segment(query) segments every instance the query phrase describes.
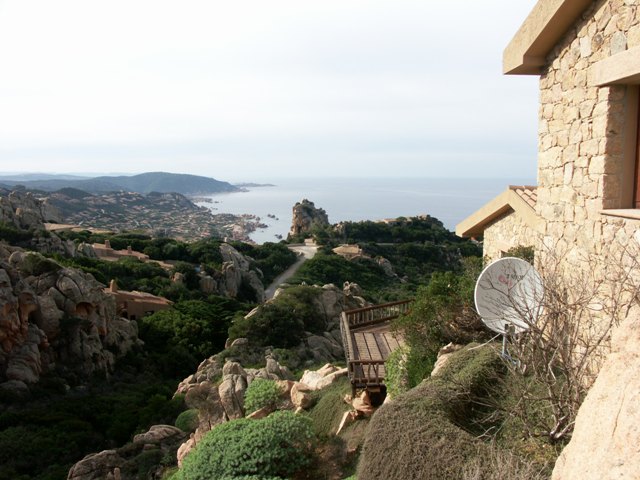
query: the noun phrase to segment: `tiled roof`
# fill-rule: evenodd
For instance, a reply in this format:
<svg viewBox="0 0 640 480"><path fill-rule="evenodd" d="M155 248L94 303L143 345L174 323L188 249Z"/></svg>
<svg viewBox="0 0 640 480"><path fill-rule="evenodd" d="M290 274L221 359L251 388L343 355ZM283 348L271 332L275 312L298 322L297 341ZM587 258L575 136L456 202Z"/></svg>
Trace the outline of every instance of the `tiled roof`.
<svg viewBox="0 0 640 480"><path fill-rule="evenodd" d="M541 220L536 213L535 208L537 201L537 187L524 185L511 185L506 190L483 206L478 210L465 219L456 226L456 234L463 237L473 237L482 234L487 226L502 216L510 214L515 212L525 223L535 229Z"/></svg>
<svg viewBox="0 0 640 480"><path fill-rule="evenodd" d="M537 186L533 186L521 185L523 186L515 185L510 185L508 189L512 190L520 196L530 207L535 208L537 201Z"/></svg>

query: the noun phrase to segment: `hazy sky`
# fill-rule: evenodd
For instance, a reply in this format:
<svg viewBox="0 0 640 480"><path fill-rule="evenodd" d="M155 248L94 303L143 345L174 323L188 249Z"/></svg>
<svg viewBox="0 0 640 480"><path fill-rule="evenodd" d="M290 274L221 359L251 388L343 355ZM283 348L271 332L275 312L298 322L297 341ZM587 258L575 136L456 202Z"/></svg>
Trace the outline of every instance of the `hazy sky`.
<svg viewBox="0 0 640 480"><path fill-rule="evenodd" d="M502 51L534 5L535 0L463 0L457 1L411 0L0 0L0 172L124 172L165 171L200 174L235 181L287 176L478 176L535 178L537 131L537 77L506 77L501 74Z"/></svg>

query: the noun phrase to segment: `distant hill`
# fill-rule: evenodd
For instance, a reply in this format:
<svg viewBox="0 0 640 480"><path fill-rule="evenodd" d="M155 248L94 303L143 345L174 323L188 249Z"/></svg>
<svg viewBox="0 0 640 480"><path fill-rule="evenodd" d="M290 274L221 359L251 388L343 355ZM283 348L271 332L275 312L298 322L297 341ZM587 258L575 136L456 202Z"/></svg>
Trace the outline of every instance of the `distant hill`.
<svg viewBox="0 0 640 480"><path fill-rule="evenodd" d="M185 195L192 195L225 192L235 192L241 190L227 182L207 177L185 174L177 174L162 172L151 172L130 176L103 176L87 179L72 179L58 177L33 180L28 180L29 175L0 177L0 182L6 186L23 185L30 189L38 189L48 191L56 191L61 189L70 188L81 190L91 193L98 193L118 191L122 190L146 194L152 192L168 193L173 192Z"/></svg>
<svg viewBox="0 0 640 480"><path fill-rule="evenodd" d="M92 178L91 176L84 176L64 174L29 173L22 174L0 174L0 182L4 182L6 180L10 182L40 181L41 180L82 180Z"/></svg>

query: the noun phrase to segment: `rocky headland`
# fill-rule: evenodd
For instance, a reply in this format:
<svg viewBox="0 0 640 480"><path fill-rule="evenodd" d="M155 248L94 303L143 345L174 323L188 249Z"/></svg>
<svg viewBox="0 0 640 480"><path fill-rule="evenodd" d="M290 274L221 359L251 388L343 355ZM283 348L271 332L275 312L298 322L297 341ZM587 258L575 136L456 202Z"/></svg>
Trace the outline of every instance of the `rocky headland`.
<svg viewBox="0 0 640 480"><path fill-rule="evenodd" d="M289 238L302 236L311 233L314 227L324 227L329 225L328 215L324 209L315 207L314 203L304 198L301 202L297 202L293 207L292 212L292 224L289 234Z"/></svg>

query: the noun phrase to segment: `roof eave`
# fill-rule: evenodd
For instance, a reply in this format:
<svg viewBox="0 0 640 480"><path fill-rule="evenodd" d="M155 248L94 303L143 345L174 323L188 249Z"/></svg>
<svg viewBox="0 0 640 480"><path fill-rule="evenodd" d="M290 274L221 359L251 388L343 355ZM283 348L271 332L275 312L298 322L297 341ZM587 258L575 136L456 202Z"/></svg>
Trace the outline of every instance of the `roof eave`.
<svg viewBox="0 0 640 480"><path fill-rule="evenodd" d="M593 4L593 0L539 0L504 51L503 56L503 74L539 75L548 54L589 5Z"/></svg>
<svg viewBox="0 0 640 480"><path fill-rule="evenodd" d="M466 238L482 235L487 226L510 211L519 213L526 224L535 229L537 229L539 218L532 207L528 204L516 193L512 189L507 189L458 224L455 231L456 235Z"/></svg>

